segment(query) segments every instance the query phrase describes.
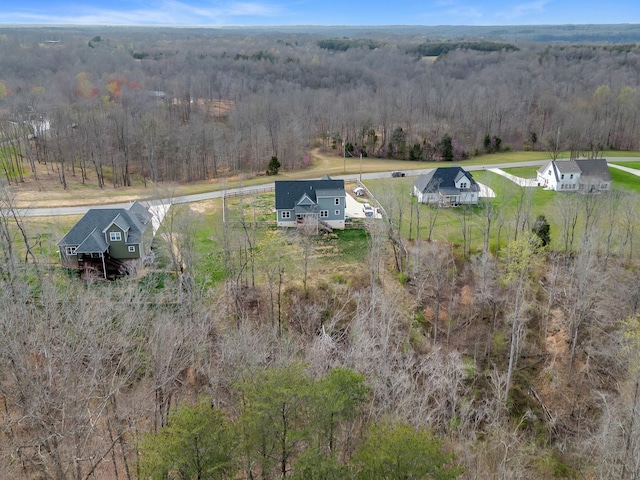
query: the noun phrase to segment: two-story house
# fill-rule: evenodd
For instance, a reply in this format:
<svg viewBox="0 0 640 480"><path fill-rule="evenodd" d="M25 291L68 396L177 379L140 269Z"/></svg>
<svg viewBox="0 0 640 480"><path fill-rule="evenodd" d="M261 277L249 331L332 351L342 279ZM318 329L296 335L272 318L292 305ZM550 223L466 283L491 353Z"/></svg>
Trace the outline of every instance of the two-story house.
<svg viewBox="0 0 640 480"><path fill-rule="evenodd" d="M544 186L546 189L564 192L596 193L611 190L612 180L606 159L601 158L599 159L555 160L550 161L541 167L537 172L537 181L540 186Z"/></svg>
<svg viewBox="0 0 640 480"><path fill-rule="evenodd" d="M282 227L294 227L304 222L307 217L324 223L332 228L344 229L345 223L345 208L346 198L344 184L344 180L335 180L327 176L319 180L279 181L275 181L275 204L277 219L277 226Z"/></svg>
<svg viewBox="0 0 640 480"><path fill-rule="evenodd" d="M412 193L417 198L420 203L433 204L437 204L441 206L456 206L464 204L477 204L480 190L479 186L470 173L458 166L453 167L440 167L420 176L415 180Z"/></svg>
<svg viewBox="0 0 640 480"><path fill-rule="evenodd" d="M109 271L122 272L144 259L149 253L153 235L151 222L152 214L141 203L135 202L127 208L94 208L89 210L58 243L61 262L64 266L83 269L91 267L101 272L106 279Z"/></svg>

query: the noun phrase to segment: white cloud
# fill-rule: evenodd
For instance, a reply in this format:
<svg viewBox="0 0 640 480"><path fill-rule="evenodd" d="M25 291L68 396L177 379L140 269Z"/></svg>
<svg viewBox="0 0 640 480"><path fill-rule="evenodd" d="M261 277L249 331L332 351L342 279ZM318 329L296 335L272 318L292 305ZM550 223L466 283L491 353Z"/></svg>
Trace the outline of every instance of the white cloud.
<svg viewBox="0 0 640 480"><path fill-rule="evenodd" d="M470 6L462 5L458 5L451 8L448 8L446 12L449 16L456 19L460 19L462 21L466 20L471 19L477 20L483 17L483 13L478 9L474 7Z"/></svg>
<svg viewBox="0 0 640 480"><path fill-rule="evenodd" d="M54 24L101 25L187 25L191 26L206 25L230 25L243 24L242 17L273 17L279 13L279 9L264 3L254 2L235 2L222 6L190 5L183 2L172 0L164 0L150 8L143 8L128 10L120 10L86 7L73 7L74 14L44 14L40 11L36 12L22 11L6 12L2 15L8 21L15 23Z"/></svg>
<svg viewBox="0 0 640 480"><path fill-rule="evenodd" d="M518 19L529 16L531 14L538 14L544 12L546 6L549 2L549 0L538 0L532 2L524 3L516 5L506 10L497 13L495 17L510 20Z"/></svg>

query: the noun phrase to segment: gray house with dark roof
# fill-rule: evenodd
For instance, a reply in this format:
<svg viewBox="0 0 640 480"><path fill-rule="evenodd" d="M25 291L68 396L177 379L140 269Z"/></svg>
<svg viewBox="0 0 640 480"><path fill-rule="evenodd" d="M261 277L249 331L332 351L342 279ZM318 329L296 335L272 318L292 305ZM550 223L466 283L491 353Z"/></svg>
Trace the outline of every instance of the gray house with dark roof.
<svg viewBox="0 0 640 480"><path fill-rule="evenodd" d="M346 200L344 184L344 180L335 180L327 176L319 180L275 181L275 204L278 227L294 227L302 223L308 218L320 221L333 228L344 229L345 223L345 206Z"/></svg>
<svg viewBox="0 0 640 480"><path fill-rule="evenodd" d="M477 204L480 190L479 186L470 173L460 167L457 166L453 167L442 167L432 170L426 174L421 175L415 180L412 193L417 198L420 203L435 204L442 206L456 206L464 204Z"/></svg>
<svg viewBox="0 0 640 480"><path fill-rule="evenodd" d="M65 266L73 268L94 268L102 273L106 279L108 272L123 273L127 266L146 257L149 253L153 235L151 221L152 215L141 203L135 202L127 208L95 208L88 211L57 244L59 248L61 263Z"/></svg>
<svg viewBox="0 0 640 480"><path fill-rule="evenodd" d="M607 191L611 189L612 179L606 159L601 158L599 159L555 160L549 162L541 167L537 172L537 180L539 185L551 190L566 192L595 193L603 191Z"/></svg>

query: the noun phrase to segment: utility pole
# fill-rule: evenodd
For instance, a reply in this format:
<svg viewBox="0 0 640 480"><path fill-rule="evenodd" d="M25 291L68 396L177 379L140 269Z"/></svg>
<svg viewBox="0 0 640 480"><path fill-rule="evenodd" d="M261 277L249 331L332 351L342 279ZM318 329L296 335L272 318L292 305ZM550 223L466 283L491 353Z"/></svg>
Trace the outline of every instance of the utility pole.
<svg viewBox="0 0 640 480"><path fill-rule="evenodd" d="M342 142L343 156L343 173L346 173L346 154L345 149L346 141L344 138Z"/></svg>

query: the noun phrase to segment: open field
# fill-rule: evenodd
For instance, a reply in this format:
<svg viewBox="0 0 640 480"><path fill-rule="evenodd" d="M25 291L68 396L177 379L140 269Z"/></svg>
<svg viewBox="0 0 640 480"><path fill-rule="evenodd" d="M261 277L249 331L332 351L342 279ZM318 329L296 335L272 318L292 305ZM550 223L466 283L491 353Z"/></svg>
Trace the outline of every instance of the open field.
<svg viewBox="0 0 640 480"><path fill-rule="evenodd" d="M500 208L505 219L513 217L523 202L530 203L530 218L545 214L552 227L552 248L555 248L560 228L557 211L559 194L539 189L521 189L502 176L481 170L474 172L474 179L492 188L498 196L493 200L485 200L478 206L462 209L439 209L435 211L426 205L418 205L409 194L414 179L409 177L365 181L384 208L389 209L389 203L401 202L392 209L403 208L401 229L403 236L410 239L426 239L429 235L429 223L433 223L431 239L453 243L456 247L466 243L471 252L481 249L484 241L483 234L486 217L484 202L488 202ZM41 191L29 189L37 182L11 188L12 193L16 193L19 205L39 206L89 204L98 204L181 195L262 183L273 178L258 176L251 178L233 178L222 181L159 188L145 187L99 189L90 184L78 185L67 191L56 188ZM215 283L226 275L223 252L243 237L238 233L235 240L225 242L222 200L210 200L176 208L176 217L189 211L197 226L193 231L198 259L198 276L208 283ZM226 207L226 219L233 230L241 229L244 222L251 225L254 244L262 248L263 244L291 245L291 232L275 230L273 210L273 193L229 198ZM347 231L324 237L318 246L332 267L341 268L363 262L367 233L357 234ZM57 263L57 249L55 244L74 223L78 217L59 217L54 220L47 218L30 218L26 225L32 244L37 246L38 253L48 262ZM316 178L327 172L337 176L345 171L345 160L338 157L323 156L316 152L313 165L309 169L299 172L278 174L277 179ZM433 164L381 159L362 159L362 172L415 169L442 166L442 162ZM540 152L522 152L485 156L468 162L480 164L539 158ZM615 187L640 192L640 178L622 171L611 169ZM492 229L490 243L494 250L514 236L514 227L509 221ZM526 178L533 178L538 167L506 168L509 173ZM360 159L346 159L347 174L360 169ZM640 162L623 162L627 167L637 167ZM298 257L300 252L288 248L291 257ZM420 213L420 232L417 231L418 208ZM348 192L354 185L346 185ZM161 243L159 235L156 245Z"/></svg>
<svg viewBox="0 0 640 480"><path fill-rule="evenodd" d="M150 182L144 183L134 175L132 187L110 187L108 170L106 174L107 182L104 188L98 188L93 171L87 170L87 177L83 182L78 174L74 176L71 168L67 167L67 180L68 188L64 191L57 172L52 165L38 165L37 178L29 172L24 174L24 182L12 183L7 187L15 199L16 206L20 208L32 208L56 206L97 205L126 202L134 200L147 200L202 193L239 187L257 185L276 180L318 178L326 174L333 175L354 174L383 171L433 168L444 165L442 162L418 162L373 158L344 158L323 154L317 149L311 153L312 162L309 168L293 172L280 171L277 177L268 177L261 173L245 174L219 178L204 182L181 184L164 183L155 185ZM477 157L463 162L463 165L497 164L517 161L538 160L545 157L546 152L508 152Z"/></svg>
<svg viewBox="0 0 640 480"><path fill-rule="evenodd" d="M493 250L503 247L514 237L516 226L513 222L519 211L529 208L529 218L531 222L539 215L545 215L551 227L551 249L561 249L560 233L562 229L560 211L564 201L574 199L585 199L585 197L559 193L538 188L521 188L502 176L486 171L477 171L472 173L477 181L488 186L496 192L496 199L482 199L479 205L461 208L435 209L426 205L417 204L415 198L408 196L414 179L408 178L396 179L392 182L394 190L389 191L390 180L378 180L365 182L377 198L395 198L401 205L403 212L401 228L404 237L412 240L428 238L429 221L433 218L432 240L448 242L459 248L466 241L470 248L471 253L480 251L483 245L487 211L484 205L491 204L498 208L501 216L495 222L491 231L489 244ZM615 189L640 191L640 177L611 168ZM531 178L537 167L523 167L506 169L512 174ZM420 213L420 233L417 232L417 208Z"/></svg>

